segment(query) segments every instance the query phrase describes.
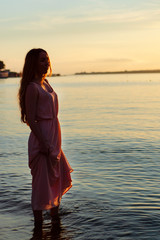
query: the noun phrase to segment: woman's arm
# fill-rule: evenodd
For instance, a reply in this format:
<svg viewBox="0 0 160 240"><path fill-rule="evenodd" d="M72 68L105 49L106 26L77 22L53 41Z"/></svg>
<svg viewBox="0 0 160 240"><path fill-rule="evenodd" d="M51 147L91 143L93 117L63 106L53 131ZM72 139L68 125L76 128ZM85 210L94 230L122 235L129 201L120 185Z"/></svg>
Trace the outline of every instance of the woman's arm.
<svg viewBox="0 0 160 240"><path fill-rule="evenodd" d="M26 109L27 121L31 129L39 141L40 147L42 153L47 154L49 153L49 144L43 135L41 130L36 121L36 112L38 97L38 90L34 84L29 84L27 88L25 98L25 105Z"/></svg>

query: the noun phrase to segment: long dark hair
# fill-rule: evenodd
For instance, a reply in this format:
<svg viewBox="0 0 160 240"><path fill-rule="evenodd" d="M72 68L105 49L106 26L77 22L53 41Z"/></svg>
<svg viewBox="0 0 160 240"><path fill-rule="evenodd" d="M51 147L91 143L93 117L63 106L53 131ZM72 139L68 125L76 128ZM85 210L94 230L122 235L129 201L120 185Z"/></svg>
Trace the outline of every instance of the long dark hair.
<svg viewBox="0 0 160 240"><path fill-rule="evenodd" d="M34 80L38 71L38 62L40 53L43 52L47 53L46 51L40 48L34 48L29 51L26 56L25 59L22 75L21 81L20 82L20 86L18 94L20 110L21 112L21 121L25 123L27 123L26 111L25 106L25 95L28 84ZM50 76L52 71L51 69L51 65L49 60L49 64L50 74ZM39 77L45 78L47 74L45 74Z"/></svg>

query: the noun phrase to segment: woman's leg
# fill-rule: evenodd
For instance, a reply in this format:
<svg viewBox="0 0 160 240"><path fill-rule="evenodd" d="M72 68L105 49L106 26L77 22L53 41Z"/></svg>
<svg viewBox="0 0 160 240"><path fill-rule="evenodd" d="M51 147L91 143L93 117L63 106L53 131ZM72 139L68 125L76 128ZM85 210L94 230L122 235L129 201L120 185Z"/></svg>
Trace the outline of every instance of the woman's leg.
<svg viewBox="0 0 160 240"><path fill-rule="evenodd" d="M42 224L43 220L42 215L42 210L33 210L34 220L35 228L42 228Z"/></svg>
<svg viewBox="0 0 160 240"><path fill-rule="evenodd" d="M57 207L52 208L50 212L51 212L51 216L52 220L51 219L52 223L52 235L55 236L56 234L56 237L58 233L59 234L61 230L61 226L59 214L58 215L59 206Z"/></svg>
<svg viewBox="0 0 160 240"><path fill-rule="evenodd" d="M59 206L51 208L50 212L51 214L52 219L53 218L58 216Z"/></svg>

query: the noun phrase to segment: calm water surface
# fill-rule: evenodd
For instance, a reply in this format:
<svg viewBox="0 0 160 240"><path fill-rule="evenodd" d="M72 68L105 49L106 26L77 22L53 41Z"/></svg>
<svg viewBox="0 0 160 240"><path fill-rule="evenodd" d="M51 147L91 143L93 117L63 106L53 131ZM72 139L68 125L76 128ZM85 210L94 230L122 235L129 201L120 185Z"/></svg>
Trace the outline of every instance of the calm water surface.
<svg viewBox="0 0 160 240"><path fill-rule="evenodd" d="M37 239L84 240L160 240L160 114L160 74L123 74L115 75L68 76L48 79L59 96L59 117L62 129L63 149L74 171L72 174L73 186L67 194L62 199L60 211L60 228L58 233L51 231L49 212L45 212L42 238ZM21 123L17 100L17 93L19 85L19 79L0 79L0 167L0 220L0 239L5 240L35 239L33 235L33 217L30 203L31 189L31 178L28 166L27 147L28 136L30 131L28 127Z"/></svg>

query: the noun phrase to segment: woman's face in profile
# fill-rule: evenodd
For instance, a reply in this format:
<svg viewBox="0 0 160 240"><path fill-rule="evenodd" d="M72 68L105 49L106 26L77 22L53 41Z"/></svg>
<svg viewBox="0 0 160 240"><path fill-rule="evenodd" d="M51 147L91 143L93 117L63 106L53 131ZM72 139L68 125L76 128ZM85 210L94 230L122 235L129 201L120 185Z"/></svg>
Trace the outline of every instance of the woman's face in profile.
<svg viewBox="0 0 160 240"><path fill-rule="evenodd" d="M41 53L40 51L38 62L38 73L41 75L46 74L50 65L50 63L49 58L47 53L42 51Z"/></svg>

